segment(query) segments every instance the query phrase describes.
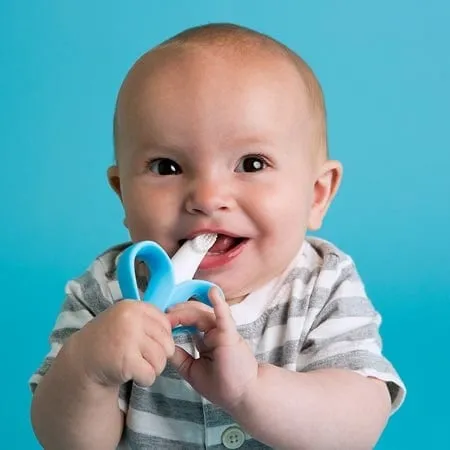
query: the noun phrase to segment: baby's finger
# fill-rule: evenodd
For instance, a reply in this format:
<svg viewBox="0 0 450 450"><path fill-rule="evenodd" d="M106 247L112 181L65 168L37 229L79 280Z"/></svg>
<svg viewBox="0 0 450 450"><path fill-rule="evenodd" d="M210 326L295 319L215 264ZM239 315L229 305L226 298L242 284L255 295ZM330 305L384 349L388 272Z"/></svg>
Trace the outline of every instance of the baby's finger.
<svg viewBox="0 0 450 450"><path fill-rule="evenodd" d="M185 302L179 303L169 308L168 311L180 310L185 309L193 309L200 310L206 312L213 312L213 308L212 307L201 302L196 300L190 300Z"/></svg>
<svg viewBox="0 0 450 450"><path fill-rule="evenodd" d="M175 353L169 360L173 366L183 378L190 382L190 374L192 365L195 361L193 357L183 349L179 347L176 347Z"/></svg>
<svg viewBox="0 0 450 450"><path fill-rule="evenodd" d="M164 369L166 365L166 354L165 350L161 345L161 344L151 339L149 339L141 345L141 352L143 359L147 361L152 368L156 376L160 375Z"/></svg>
<svg viewBox="0 0 450 450"><path fill-rule="evenodd" d="M175 345L173 340L172 331L170 327L170 323L165 316L164 319L164 325L159 321L149 319L145 322L144 331L147 337L156 342L163 347L167 356L171 356L173 354ZM169 332L166 330L165 323L169 323Z"/></svg>
<svg viewBox="0 0 450 450"><path fill-rule="evenodd" d="M151 364L150 364L143 358L137 361L135 365L132 379L137 385L146 387L151 386L154 382L156 378L156 374Z"/></svg>
<svg viewBox="0 0 450 450"><path fill-rule="evenodd" d="M170 324L167 321L163 312L150 303L142 301L133 301L136 305L136 307L141 308L146 317L151 320L158 321L160 326L164 328L169 335L171 334Z"/></svg>
<svg viewBox="0 0 450 450"><path fill-rule="evenodd" d="M220 331L225 331L236 330L236 325L232 316L231 310L229 306L226 302L221 292L214 286L209 292L209 297L213 307L214 311L216 317L217 327Z"/></svg>
<svg viewBox="0 0 450 450"><path fill-rule="evenodd" d="M179 325L188 326L194 326L199 330L205 332L215 327L216 325L216 319L213 311L204 311L199 309L193 308L176 308L169 310L166 314L168 319L172 326L175 327Z"/></svg>

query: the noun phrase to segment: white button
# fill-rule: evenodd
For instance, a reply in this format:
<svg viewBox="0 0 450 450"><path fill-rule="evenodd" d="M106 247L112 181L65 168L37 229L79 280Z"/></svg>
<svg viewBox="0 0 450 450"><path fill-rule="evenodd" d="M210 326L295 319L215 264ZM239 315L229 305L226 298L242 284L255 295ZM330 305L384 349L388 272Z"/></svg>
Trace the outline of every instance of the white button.
<svg viewBox="0 0 450 450"><path fill-rule="evenodd" d="M245 433L238 427L233 426L228 428L223 432L222 437L222 442L224 446L228 449L238 449L244 444L245 440Z"/></svg>

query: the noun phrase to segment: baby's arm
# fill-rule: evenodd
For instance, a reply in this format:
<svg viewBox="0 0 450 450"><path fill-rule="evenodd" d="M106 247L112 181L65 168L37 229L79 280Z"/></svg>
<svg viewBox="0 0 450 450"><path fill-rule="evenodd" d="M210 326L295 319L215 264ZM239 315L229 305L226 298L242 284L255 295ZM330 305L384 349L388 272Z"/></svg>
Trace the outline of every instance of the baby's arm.
<svg viewBox="0 0 450 450"><path fill-rule="evenodd" d="M32 418L36 433L45 449L88 449L111 450L117 448L123 429L123 420L118 401L119 387L132 380L143 386L150 386L165 367L167 358L173 354L174 346L170 324L165 315L150 303L131 300L123 300L115 304L97 316L80 330L72 335L62 348L36 390L32 410Z"/></svg>
<svg viewBox="0 0 450 450"><path fill-rule="evenodd" d="M255 438L277 449L352 450L370 449L374 447L385 425L391 409L391 403L388 391L384 382L369 378L341 369L324 369L306 373L298 373L270 365L260 366L257 380L235 410L230 412L237 422Z"/></svg>
<svg viewBox="0 0 450 450"><path fill-rule="evenodd" d="M314 305L306 322L311 324L297 359L297 372L291 371L268 364L258 366L258 375L240 404L231 413L235 419L256 438L276 448L315 449L369 449L374 447L392 410L398 407L404 394L404 386L393 368L381 353L381 339L379 335L380 317L367 297L364 287L351 259L341 256L339 259L327 260L325 265L333 267L336 260L339 264L335 270L324 270L321 278L315 287L320 295L310 301ZM322 305L318 299L325 292L331 292Z"/></svg>
<svg viewBox="0 0 450 450"><path fill-rule="evenodd" d="M101 450L105 449L111 450L116 448L120 440L123 428L124 416L118 406L118 387L113 387L102 386L91 381L87 375L82 371L73 348L75 335L68 340L37 387L33 398L31 414L34 430L44 448L48 450L96 449Z"/></svg>
<svg viewBox="0 0 450 450"><path fill-rule="evenodd" d="M181 349L177 349L171 361L181 374L198 392L229 413L253 438L278 449L313 450L364 450L373 448L383 429L391 409L391 400L385 382L365 376L342 367L354 368L374 358L375 365L380 367L382 359L372 355L361 345L356 356L346 342L340 343L338 337L329 345L338 353L333 354L327 344L316 349L309 343L306 371L297 372L269 364L258 364L248 345L237 332L229 308L220 296L211 294L210 298L215 312L208 311L206 306L190 302L178 305L169 311L168 316L173 324L194 325L205 334L199 342L200 357L196 359ZM320 326L315 330L323 337ZM310 339L316 339L313 331ZM325 320L324 328L330 324ZM334 355L338 360L332 362Z"/></svg>
<svg viewBox="0 0 450 450"><path fill-rule="evenodd" d="M318 294L311 301L304 331L306 335L296 359L296 371L269 364L258 364L250 348L238 333L229 308L219 294L210 296L215 311L208 310L206 306L190 302L175 306L167 314L174 324L194 325L204 332L203 339L199 341L200 358L195 359L179 348L171 361L185 379L203 396L226 411L254 438L274 448L305 450L330 450L334 449L361 450L373 448L386 424L390 411L401 403L404 392L403 384L388 361L381 355L381 342L378 331L380 319L367 297L352 264L344 260L344 266L337 274L326 271L324 279L328 282L332 276L335 280L332 287L326 289L320 284L315 285ZM328 299L324 292L330 292Z"/></svg>
<svg viewBox="0 0 450 450"><path fill-rule="evenodd" d="M148 303L131 300L115 301L105 280L106 269L97 259L87 272L81 277L68 283L66 290L66 299L51 336L52 347L40 369L31 377L30 384L34 394L31 411L32 423L37 437L46 450L115 449L120 441L124 425L124 415L120 408L126 410L127 399L120 387L132 379L139 384L149 386L165 367L167 356L173 355L174 347L170 324L164 314Z"/></svg>

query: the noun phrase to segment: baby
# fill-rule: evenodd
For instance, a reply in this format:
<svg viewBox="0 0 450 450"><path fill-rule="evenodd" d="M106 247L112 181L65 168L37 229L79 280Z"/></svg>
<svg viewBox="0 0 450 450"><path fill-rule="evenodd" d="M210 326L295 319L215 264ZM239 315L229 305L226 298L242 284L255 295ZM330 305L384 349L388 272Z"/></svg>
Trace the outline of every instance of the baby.
<svg viewBox="0 0 450 450"><path fill-rule="evenodd" d="M113 247L95 259L85 274L67 284L65 301L51 336L51 350L30 382L33 391L32 420L35 433L45 449L238 449L370 449L375 445L391 413L401 406L405 393L403 382L381 352L380 317L369 300L351 258L323 239L305 237L307 230L318 230L343 176L341 164L328 158L324 100L316 77L297 54L266 35L236 25L214 24L188 29L143 55L128 73L118 95L114 126L116 164L108 169L108 180L124 206L125 222L133 242L150 239L160 244L171 257L185 240L209 231L220 235L195 276L221 286L209 293L213 308L192 300L162 312L148 303L122 298L116 277L116 261L128 243ZM197 327L202 333L173 335L171 329L179 324Z"/></svg>

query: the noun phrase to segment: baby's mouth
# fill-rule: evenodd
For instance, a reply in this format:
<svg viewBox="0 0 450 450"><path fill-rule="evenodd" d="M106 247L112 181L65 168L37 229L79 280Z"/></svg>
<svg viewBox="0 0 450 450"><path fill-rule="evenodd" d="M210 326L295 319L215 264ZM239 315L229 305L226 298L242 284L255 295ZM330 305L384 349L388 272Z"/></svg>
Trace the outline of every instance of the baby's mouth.
<svg viewBox="0 0 450 450"><path fill-rule="evenodd" d="M222 234L218 234L217 238L213 246L209 250L207 254L209 256L214 256L226 254L238 246L242 243L248 239L243 237L238 237ZM181 247L188 239L181 239L178 243Z"/></svg>
<svg viewBox="0 0 450 450"><path fill-rule="evenodd" d="M224 254L232 250L244 241L247 238L239 237L235 237L222 234L219 234L213 246L208 250L208 255L219 255Z"/></svg>

